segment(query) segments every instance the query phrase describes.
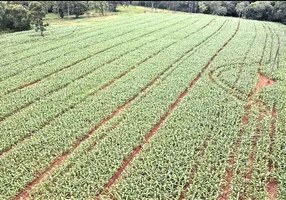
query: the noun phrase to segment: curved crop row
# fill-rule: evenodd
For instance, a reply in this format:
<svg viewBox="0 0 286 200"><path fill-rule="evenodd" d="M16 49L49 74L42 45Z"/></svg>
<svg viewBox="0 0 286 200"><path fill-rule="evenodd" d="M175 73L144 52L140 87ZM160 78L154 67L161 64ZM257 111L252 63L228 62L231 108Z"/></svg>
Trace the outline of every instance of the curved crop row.
<svg viewBox="0 0 286 200"><path fill-rule="evenodd" d="M9 182L1 182L1 184L9 185L10 191L18 191L30 182L36 177L36 172L42 171L50 165L54 160L65 152L70 151L74 143L82 138L86 135L88 130L100 121L117 107L121 105L138 93L148 84L153 77L159 75L163 70L172 65L180 56L190 49L196 42L196 40L186 40L188 39L177 42L177 44L168 48L161 52L156 57L152 58L142 65L138 67L126 76L120 79L118 83L111 88L102 91L98 94L87 99L84 104L77 106L71 112L66 113L52 124L46 127L32 136L31 139L24 143L20 146L4 157L0 161L1 170L5 170L5 177L2 179ZM23 167L15 172L13 169L16 165L11 162L16 157L21 158L16 162L21 162ZM31 152L31 149L37 149L36 155L24 153L27 151ZM198 39L200 38L200 34L196 34L193 38ZM45 149L38 149L39 146L45 146ZM17 179L17 183L10 180ZM16 195L13 192L7 195ZM29 166L29 171L24 170ZM60 130L61 134L56 133ZM141 81L139 83L139 76ZM11 173L13 170L13 176ZM206 32L205 34L210 34Z"/></svg>
<svg viewBox="0 0 286 200"><path fill-rule="evenodd" d="M74 183L74 187L80 189L81 193L80 196L74 194L73 198L89 198L103 187L105 182L112 176L114 169L110 169L109 166L116 166L119 168L124 158L128 157L132 151L133 148L140 144L144 137L148 132L160 119L169 108L172 103L186 86L192 78L195 78L202 68L221 44L214 45L211 52L203 57L204 64L196 65L190 65L190 61L195 59L197 63L196 56L210 47L206 46L190 57L188 57L176 67L171 76L169 76L153 88L148 90L148 93L132 104L127 116L121 122L119 126L113 130L102 140L86 155L78 155L78 159L82 158L81 163L86 167L90 166L90 161L97 167L92 169L93 176L87 177L83 169L82 171L82 176L78 177L78 181L90 181L90 179L97 180L88 185L82 184L80 185ZM73 174L73 172L68 172L55 181L54 179L49 183L57 183L57 187L47 188L47 191L40 191L39 194L47 193L46 197L52 195L58 196L59 195L63 198L65 198L66 190L62 190L65 186L68 174ZM73 171L78 169L78 162L70 161L75 164L71 167L62 170L67 170L71 169ZM232 27L226 35L230 35L234 32L235 24L232 23ZM93 138L93 139L98 137L103 133L99 131ZM225 35L220 34L218 37L225 40ZM198 39L203 34L208 34L207 32L203 32L199 35L197 35ZM108 149L108 154L99 153ZM188 73L183 73L185 77L181 77L183 71ZM169 54L169 58L174 56L173 54ZM196 66L195 70L190 66ZM54 190L53 194L50 194L51 190ZM41 195L41 198L45 198L45 195ZM140 127L140 129L133 129L136 127ZM107 155L110 159L106 160ZM88 188L80 188L81 186L86 187ZM218 40L210 40L213 42ZM148 74L144 73L144 77ZM116 144L112 143L116 140ZM89 141L92 145L92 140ZM185 44L181 46L188 45L189 44ZM100 179L95 177L101 177Z"/></svg>
<svg viewBox="0 0 286 200"><path fill-rule="evenodd" d="M129 44L125 49L131 48L132 53L127 54L123 57L120 57L112 62L102 65L105 67L99 71L97 70L91 73L84 74L84 76L80 76L68 84L64 83L60 90L53 94L49 92L47 97L41 99L41 101L36 102L25 111L20 113L8 121L4 121L3 125L0 128L3 134L3 139L10 142L17 141L18 136L22 136L16 130L21 129L25 134L29 135L29 132L36 132L44 126L48 124L56 118L71 109L76 105L82 102L90 96L94 95L99 88L107 84L115 78L121 77L132 70L137 66L142 64L158 54L165 49L179 41L179 40L161 43L163 40L168 37L170 30L166 30L161 33L157 33L157 37L154 39L146 37L136 44L135 48L141 47L136 50ZM69 79L54 77L54 79L49 80L42 86L45 92L49 86L53 86L51 82L54 84L58 81L66 81ZM179 34L184 33L182 38L177 39L183 39L190 36L192 33L187 33L184 23L179 26L182 29L178 31L178 27L174 26L175 33L177 30ZM41 116L37 113L41 113L49 107L50 112L49 115ZM31 90L27 95L33 94L36 95L39 88L35 88L35 90ZM75 73L71 71L68 77L73 74L77 76L81 73L79 71ZM147 51L156 43L158 43L151 51ZM148 43L158 39L155 43ZM109 69L113 69L111 74ZM92 65L90 66L94 67L97 65ZM12 129L8 127L13 127L13 131ZM138 56L139 52L141 56ZM23 95L23 92L19 94ZM72 102L70 98L73 98ZM8 145L6 142L5 146ZM22 98L20 97L16 99Z"/></svg>

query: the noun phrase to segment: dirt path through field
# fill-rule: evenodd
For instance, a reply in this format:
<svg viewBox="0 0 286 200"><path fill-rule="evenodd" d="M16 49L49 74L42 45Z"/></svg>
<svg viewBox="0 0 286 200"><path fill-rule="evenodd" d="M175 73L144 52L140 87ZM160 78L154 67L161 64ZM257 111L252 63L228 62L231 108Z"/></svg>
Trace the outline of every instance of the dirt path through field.
<svg viewBox="0 0 286 200"><path fill-rule="evenodd" d="M235 142L233 150L234 149L233 153L229 162L230 168L227 172L226 176L225 176L224 180L226 184L225 185L222 189L222 193L219 197L218 200L228 200L231 190L231 183L234 173L233 169L235 164L236 164L236 160L238 152L238 149L241 143L242 138L245 132L245 130L249 122L249 117L252 105L253 107L257 106L255 102L253 99L254 95L260 92L263 88L268 86L272 86L275 82L266 76L260 73L260 69L257 75L258 77L258 81L253 91L248 95L247 102L244 109L244 114L242 118L242 127L239 134L238 138L239 139ZM249 159L250 166L250 170L252 173L254 161L254 156L253 152L252 152ZM259 117L258 121L262 121L263 117L266 113L260 113L263 115L259 116ZM253 144L256 146L259 134L258 136L257 134L255 140ZM250 178L249 173L245 176Z"/></svg>

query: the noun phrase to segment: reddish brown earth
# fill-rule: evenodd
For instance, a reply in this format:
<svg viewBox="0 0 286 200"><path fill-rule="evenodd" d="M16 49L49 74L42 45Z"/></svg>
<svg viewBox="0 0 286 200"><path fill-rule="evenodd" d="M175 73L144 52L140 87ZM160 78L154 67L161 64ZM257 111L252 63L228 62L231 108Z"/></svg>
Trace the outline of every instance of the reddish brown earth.
<svg viewBox="0 0 286 200"><path fill-rule="evenodd" d="M21 86L18 88L16 89L22 89L26 88L30 86L33 86L39 83L40 81L41 80L38 80L31 82Z"/></svg>
<svg viewBox="0 0 286 200"><path fill-rule="evenodd" d="M105 186L103 190L99 193L96 195L96 199L99 199L99 196L105 193L109 190L109 188L117 182L121 177L126 168L130 165L134 158L143 150L143 146L148 143L149 143L151 138L156 134L158 130L165 121L169 116L173 110L177 107L180 102L188 93L188 89L184 89L186 90L182 91L175 101L173 102L169 108L169 109L145 137L144 142L140 144L140 145L133 149L132 153L124 160L122 165L121 166L117 171L111 178ZM201 71L196 77L189 85L189 89L192 89L201 77L201 76L210 65L216 57L220 51L222 51L228 43L229 43L239 30L240 23L239 21L237 28L235 32L225 44L213 55L209 61ZM141 90L145 92L145 89ZM155 83L150 82L153 84Z"/></svg>
<svg viewBox="0 0 286 200"><path fill-rule="evenodd" d="M97 94L98 92L106 89L116 82L118 80L129 73L130 72L134 69L136 68L134 66L130 68L125 72L116 77L115 79L107 83L97 90L96 92L92 93L93 94ZM8 153L9 152L16 147L24 142L28 139L34 134L30 133L27 135L16 144L13 146L12 146L1 152L0 153L0 157L4 154ZM74 107L74 105L73 105L68 108L68 109L63 112L62 112L57 115L51 120L44 124L38 131L42 129L46 126L50 124L53 121L58 118L63 114L69 110L73 109ZM86 140L88 137L88 135L86 135L85 138ZM38 80L37 82L39 82Z"/></svg>
<svg viewBox="0 0 286 200"><path fill-rule="evenodd" d="M29 191L30 191L44 179L57 167L62 165L67 158L69 154L70 153L66 153L56 159L51 166L44 171L40 176L31 183L21 192L15 197L15 200L24 200L28 199L29 195Z"/></svg>
<svg viewBox="0 0 286 200"><path fill-rule="evenodd" d="M111 115L107 117L103 120L100 123L90 130L88 134L74 144L74 145L71 152L66 153L63 155L57 158L55 162L46 170L36 179L31 183L22 191L16 196L15 200L20 200L20 199L24 200L28 198L29 196L28 192L34 187L37 185L45 178L54 170L57 168L62 166L69 155L75 151L80 145L80 144L88 139L101 127L107 123L114 117L118 115L127 105L131 104L140 93L138 93L138 94L131 98L123 104L116 109ZM153 84L149 84L142 89L142 92L146 91L159 79L157 78L163 74L161 74L155 78L150 82ZM103 86L100 90L104 90L114 82L117 80L115 80ZM133 69L135 67L131 67L128 71L121 75L116 79L118 79L125 75ZM106 136L104 135L100 138L102 139ZM96 142L95 141L94 146L98 143Z"/></svg>
<svg viewBox="0 0 286 200"><path fill-rule="evenodd" d="M264 87L273 85L275 82L266 76L260 73L260 71L259 70L258 77L258 81L255 88L248 96L247 102L244 108L245 112L242 118L242 125L243 127L239 136L238 139L235 144L234 149L232 156L232 158L229 162L229 163L231 167L227 172L226 176L225 176L224 180L226 184L222 188L222 193L218 199L219 200L227 200L230 193L231 187L231 183L233 175L233 168L236 162L237 152L239 146L244 132L245 127L248 125L249 121L249 116L251 108L251 106L256 106L258 105L252 103L252 99L255 94L257 93ZM249 158L249 171L246 175L245 177L250 179L253 169L255 155L253 151ZM258 132L254 137L253 146L255 147L257 143L258 137ZM259 116L258 121L262 121L263 117L263 115Z"/></svg>
<svg viewBox="0 0 286 200"><path fill-rule="evenodd" d="M189 178L185 185L184 186L183 190L179 198L179 200L181 200L185 199L185 197L188 192L190 186L192 185L194 177L197 171L199 164L197 160L196 162L190 173ZM199 154L199 158L196 159L198 159L202 157L204 157L206 148L207 148L208 143L211 137L209 136L211 135L209 135L204 142L203 146Z"/></svg>
<svg viewBox="0 0 286 200"><path fill-rule="evenodd" d="M264 117L261 112L257 120L257 127L255 133L255 134L252 139L252 151L249 157L248 162L249 162L248 167L249 169L245 176L246 179L250 179L252 178L254 163L255 158L256 150L257 143L260 135L261 130L260 129L260 123L264 118Z"/></svg>
<svg viewBox="0 0 286 200"><path fill-rule="evenodd" d="M270 139L270 143L269 154L271 155L273 152L275 136L276 128L276 118L277 116L275 104L272 109L272 119L271 126ZM269 197L271 200L275 200L277 199L278 189L278 181L274 179L274 180L269 178L267 182L267 189ZM268 171L271 173L273 169L274 168L273 163L269 163L269 167Z"/></svg>
<svg viewBox="0 0 286 200"><path fill-rule="evenodd" d="M278 181L276 180L268 180L267 185L267 189L269 196L270 200L276 200L278 195Z"/></svg>

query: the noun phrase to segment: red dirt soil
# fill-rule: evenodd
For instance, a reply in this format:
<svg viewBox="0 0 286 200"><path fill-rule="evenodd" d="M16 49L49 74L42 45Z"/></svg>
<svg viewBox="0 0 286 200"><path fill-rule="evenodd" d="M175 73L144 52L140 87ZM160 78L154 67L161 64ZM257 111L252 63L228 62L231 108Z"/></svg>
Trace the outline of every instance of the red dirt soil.
<svg viewBox="0 0 286 200"><path fill-rule="evenodd" d="M272 154L274 146L274 141L276 129L276 118L277 116L276 109L275 105L273 105L272 112L271 133L270 131L270 143L269 154ZM270 200L275 200L277 199L278 189L278 181L276 180L271 180L269 179L267 183L267 189ZM274 169L273 163L269 163L269 169L268 169L271 174L273 167Z"/></svg>
<svg viewBox="0 0 286 200"><path fill-rule="evenodd" d="M55 168L60 167L64 164L65 161L71 153L72 153L79 147L81 143L85 141L92 136L95 132L97 130L104 125L114 117L120 113L128 104L132 103L135 99L141 93L139 93L133 97L117 108L111 115L106 118L93 128L90 130L88 134L84 136L81 140L77 141L74 145L71 152L66 153L63 155L57 158L55 162L46 170L36 179L31 183L22 191L16 196L15 200L24 200L28 198L29 196L28 192L34 187L37 185L52 172ZM147 91L149 87L150 87L158 80L158 76L150 82L153 84L149 84L142 89L142 93L143 92ZM108 83L101 88L100 90L104 90L105 89L113 83L116 81L114 79L112 82ZM134 67L132 67L126 72L118 77L116 78L118 79L125 75L134 69ZM104 135L100 138L102 139L106 136ZM97 144L95 141L94 146Z"/></svg>
<svg viewBox="0 0 286 200"><path fill-rule="evenodd" d="M28 199L29 195L28 191L29 192L34 187L40 183L43 179L47 178L47 177L57 166L61 166L67 158L69 154L70 153L66 153L59 157L57 158L50 167L45 170L40 176L31 183L20 193L13 199L18 200L24 200Z"/></svg>
<svg viewBox="0 0 286 200"><path fill-rule="evenodd" d="M125 72L116 77L115 79L105 84L94 93L91 94L95 94L98 93L98 92L106 89L116 82L119 79L126 75L134 69L136 68L134 66L130 68ZM12 146L1 152L0 153L0 157L4 154L8 153L9 152L16 147L28 139L32 136L32 133L31 133L27 135L21 140L16 144ZM64 113L68 111L66 111L61 113L57 115L56 116L52 121L57 118L61 116ZM51 123L46 123L41 129L45 127L47 125ZM86 139L90 136L86 135L84 139ZM72 109L75 107L73 106L69 107ZM39 82L41 81L37 81L37 83ZM40 130L39 128L38 132ZM90 132L89 134L91 134Z"/></svg>
<svg viewBox="0 0 286 200"><path fill-rule="evenodd" d="M260 135L261 130L260 129L260 122L264 119L264 115L261 113L258 118L257 121L257 127L255 133L255 134L252 139L252 151L249 157L248 162L249 162L248 167L249 169L245 176L246 179L250 179L252 178L254 162L255 158L256 150L257 143Z"/></svg>
<svg viewBox="0 0 286 200"><path fill-rule="evenodd" d="M130 165L134 158L143 150L143 146L148 143L149 143L150 139L157 133L157 131L175 108L177 107L180 102L188 93L188 89L185 89L177 98L174 103L172 103L169 109L157 123L145 137L144 142L142 143L134 149L132 153L124 160L122 165L117 171L111 178L105 186L103 190L96 195L96 199L99 199L99 196L105 193L109 190L109 188L113 186L121 177L126 168ZM237 27L237 28L235 32L221 48L213 55L209 61L201 71L196 77L189 85L189 89L193 88L198 81L201 77L201 76L210 65L216 57L220 51L222 51L227 44L231 41L238 31L240 26L240 20ZM141 90L145 92L145 89Z"/></svg>
<svg viewBox="0 0 286 200"><path fill-rule="evenodd" d="M269 196L270 200L276 200L278 195L278 181L276 180L269 180L267 183L267 189Z"/></svg>
<svg viewBox="0 0 286 200"><path fill-rule="evenodd" d="M185 185L184 186L183 190L179 198L179 200L181 200L185 199L185 197L188 192L190 186L192 185L194 177L197 171L199 163L198 162L197 160L196 162L190 173L189 178ZM208 136L204 142L203 146L200 152L199 157L204 157L206 148L207 148L208 142L210 140L210 136Z"/></svg>
<svg viewBox="0 0 286 200"><path fill-rule="evenodd" d="M260 73L258 73L258 76L259 80L256 85L254 92L255 93L256 93L261 89L264 87L268 86L272 86L275 82L266 76Z"/></svg>
<svg viewBox="0 0 286 200"><path fill-rule="evenodd" d="M244 106L245 111L244 115L242 118L242 123L243 127L247 126L249 122L249 117L251 106L256 106L255 104L251 104L251 102L253 95L257 93L264 87L273 85L275 82L266 76L259 72L258 75L258 79L259 79L254 90L248 95L248 100L245 107ZM226 183L226 185L222 187L222 193L218 199L219 200L228 200L228 197L230 193L232 177L233 177L233 170L234 169L229 169L224 179ZM232 168L236 161L237 150L239 145L241 142L241 138L243 134L244 130L244 128L243 128L241 133L239 136L234 148L234 151L232 155L232 159L229 162ZM254 162L254 153L252 152L249 159L250 167L250 173L246 174L245 178L251 178L251 175ZM258 120L262 120L264 116L259 116ZM256 145L257 141L253 143ZM254 138L254 140L256 139L257 140L259 138Z"/></svg>

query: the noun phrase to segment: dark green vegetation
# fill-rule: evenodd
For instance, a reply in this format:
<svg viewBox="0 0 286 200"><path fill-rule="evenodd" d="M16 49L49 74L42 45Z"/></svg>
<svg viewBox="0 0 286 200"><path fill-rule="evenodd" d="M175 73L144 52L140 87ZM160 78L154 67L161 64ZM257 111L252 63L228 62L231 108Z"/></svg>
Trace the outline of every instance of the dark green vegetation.
<svg viewBox="0 0 286 200"><path fill-rule="evenodd" d="M285 25L275 23L199 14L144 13L120 15L101 21L75 24L63 26L51 26L46 32L44 37L38 37L34 31L28 31L1 35L0 46L0 199L172 199L286 199L286 108L285 104L286 84L286 45L281 45L279 55L279 67L275 64L275 72L272 78L271 68L279 43L285 42Z"/></svg>

